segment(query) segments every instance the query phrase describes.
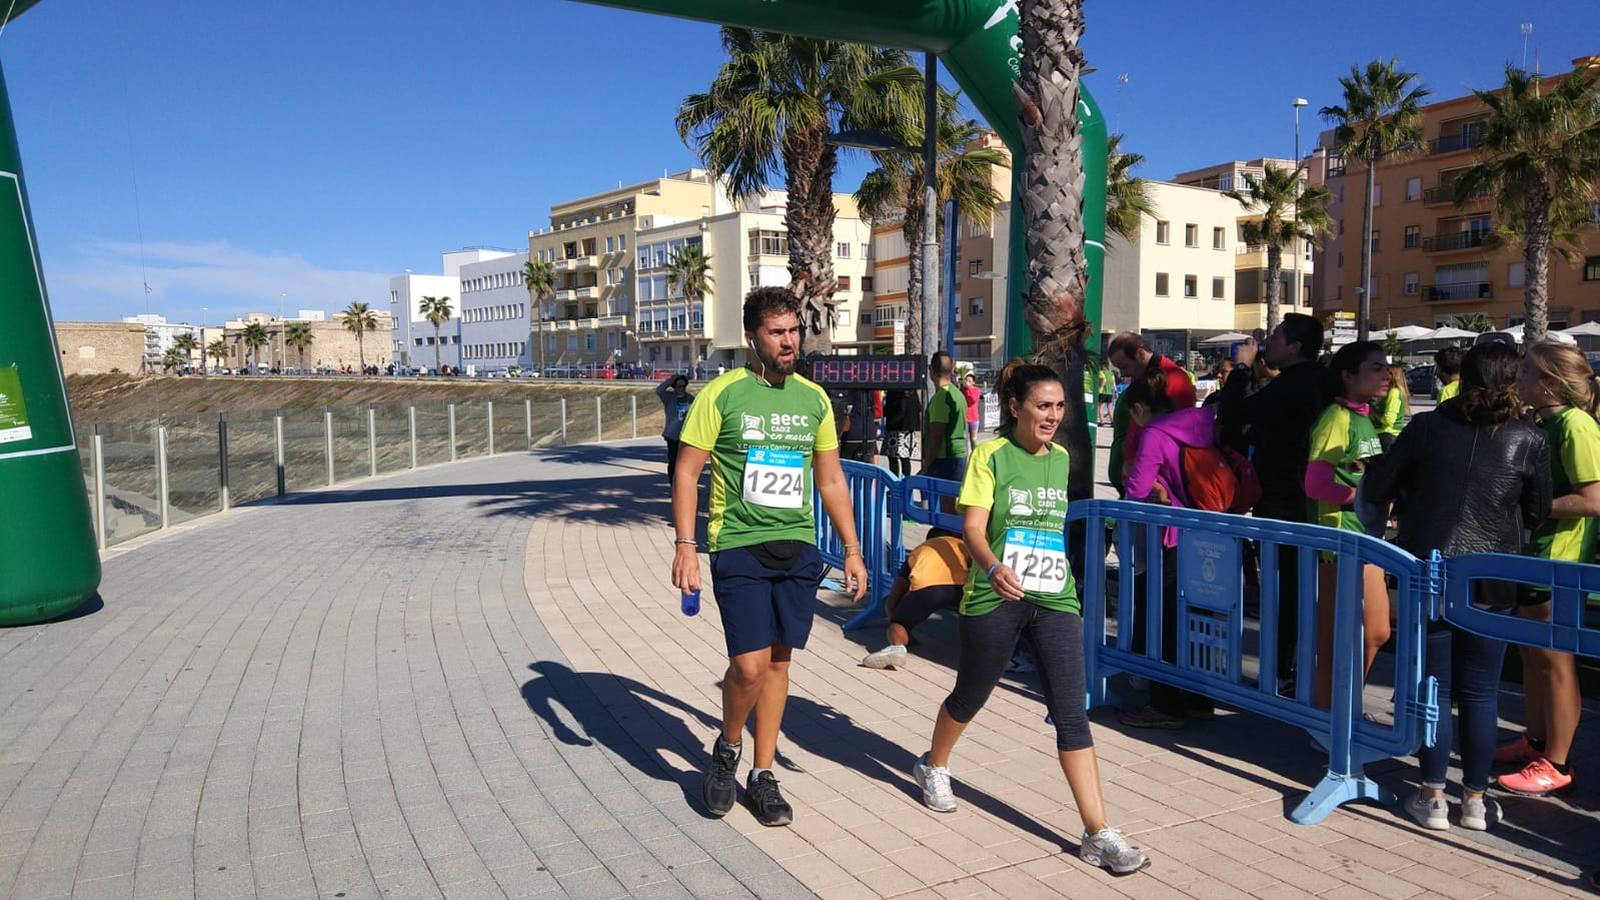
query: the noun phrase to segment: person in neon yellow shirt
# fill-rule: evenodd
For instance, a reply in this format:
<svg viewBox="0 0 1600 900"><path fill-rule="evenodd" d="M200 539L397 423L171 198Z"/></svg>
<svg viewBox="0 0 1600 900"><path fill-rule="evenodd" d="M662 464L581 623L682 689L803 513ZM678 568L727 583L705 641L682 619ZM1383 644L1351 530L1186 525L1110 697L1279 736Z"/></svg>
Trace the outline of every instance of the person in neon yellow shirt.
<svg viewBox="0 0 1600 900"><path fill-rule="evenodd" d="M1460 388L1460 373L1464 352L1458 347L1445 347L1434 354L1435 368L1435 376L1441 385L1436 395L1435 404L1441 405L1458 395Z"/></svg>
<svg viewBox="0 0 1600 900"><path fill-rule="evenodd" d="M1548 342L1530 346L1522 364L1517 388L1546 434L1551 456L1551 517L1534 532L1530 553L1543 558L1593 564L1600 511L1600 426L1593 417L1599 404L1592 370L1581 352L1572 346ZM1496 751L1495 763L1523 765L1521 771L1498 777L1500 788L1526 795L1541 796L1568 789L1573 782L1569 758L1582 707L1574 656L1551 650L1522 647L1527 729L1520 739ZM1529 592L1517 612L1522 617L1548 622L1552 611L1548 592Z"/></svg>
<svg viewBox="0 0 1600 900"><path fill-rule="evenodd" d="M704 802L712 816L723 817L737 801L737 773L746 721L754 714L755 751L744 799L759 822L771 826L791 824L794 811L781 795L772 769L788 688L788 671L793 651L805 647L815 614L817 589L825 567L814 543L813 484L843 545L846 590L859 600L865 595L867 576L855 527L848 488L839 459L839 441L829 397L819 386L794 373L800 350L800 306L789 290L775 287L754 289L744 302L743 320L751 364L715 378L696 396L682 428L672 501L676 540L670 580L685 594L700 590L701 578L695 535L700 475L711 461L709 544L713 593L722 621L729 665L723 679L723 727L714 744L704 781Z"/></svg>
<svg viewBox="0 0 1600 900"><path fill-rule="evenodd" d="M1389 365L1390 387L1387 393L1374 410L1373 423L1382 449L1386 452L1403 429L1410 416L1410 397L1406 383L1404 367L1397 365Z"/></svg>

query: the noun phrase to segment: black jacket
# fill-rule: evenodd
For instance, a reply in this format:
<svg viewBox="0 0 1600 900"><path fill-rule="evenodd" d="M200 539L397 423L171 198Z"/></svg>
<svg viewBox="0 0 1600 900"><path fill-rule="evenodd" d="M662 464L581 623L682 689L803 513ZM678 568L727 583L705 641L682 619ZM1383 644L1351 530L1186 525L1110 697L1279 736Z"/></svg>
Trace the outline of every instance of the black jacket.
<svg viewBox="0 0 1600 900"><path fill-rule="evenodd" d="M1398 546L1423 559L1436 549L1446 557L1482 552L1521 553L1526 535L1550 514L1551 500L1549 447L1542 430L1516 420L1495 431L1468 423L1452 401L1437 411L1418 415L1408 424L1387 453L1369 465L1360 485L1364 500L1380 503L1400 500ZM1509 597L1502 600L1486 599L1483 605L1505 608L1510 605Z"/></svg>
<svg viewBox="0 0 1600 900"><path fill-rule="evenodd" d="M1252 447L1251 459L1262 487L1262 497L1255 507L1257 515L1291 521L1305 521L1307 514L1304 480L1310 446L1310 432L1325 404L1319 401L1324 367L1308 361L1287 368L1258 392L1246 398L1245 391L1251 379L1244 373L1237 373L1225 382L1218 405L1218 420L1226 437Z"/></svg>

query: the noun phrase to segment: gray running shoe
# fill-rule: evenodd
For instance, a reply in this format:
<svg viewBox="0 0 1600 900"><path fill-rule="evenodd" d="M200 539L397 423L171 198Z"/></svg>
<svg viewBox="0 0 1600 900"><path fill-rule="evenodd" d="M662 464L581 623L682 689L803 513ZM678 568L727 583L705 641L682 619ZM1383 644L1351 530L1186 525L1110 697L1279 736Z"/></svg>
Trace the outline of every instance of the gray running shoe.
<svg viewBox="0 0 1600 900"><path fill-rule="evenodd" d="M924 805L937 812L955 812L957 807L950 781L949 771L947 767L929 765L925 754L915 763L912 774L922 788Z"/></svg>
<svg viewBox="0 0 1600 900"><path fill-rule="evenodd" d="M746 787L746 803L759 823L765 826L772 827L790 825L793 820L793 810L790 804L784 799L778 786L778 781L770 771L766 771L749 780Z"/></svg>
<svg viewBox="0 0 1600 900"><path fill-rule="evenodd" d="M872 669L899 669L904 668L907 657L907 650L905 646L891 644L866 656L862 662L863 666Z"/></svg>
<svg viewBox="0 0 1600 900"><path fill-rule="evenodd" d="M1082 860L1092 865L1104 868L1117 875L1125 875L1140 871L1152 863L1145 851L1130 845L1117 829L1107 826L1092 835L1085 832L1081 838L1079 855Z"/></svg>
<svg viewBox="0 0 1600 900"><path fill-rule="evenodd" d="M1497 802L1482 795L1475 798L1464 795L1461 811L1460 822L1462 827L1469 830L1486 831L1491 824L1497 824L1502 821L1502 809Z"/></svg>
<svg viewBox="0 0 1600 900"><path fill-rule="evenodd" d="M708 811L714 816L719 818L726 815L737 802L737 782L736 775L740 754L739 746L726 744L719 734L714 743L711 759L705 774L704 799Z"/></svg>
<svg viewBox="0 0 1600 900"><path fill-rule="evenodd" d="M1410 796L1405 803L1405 810L1415 821L1423 827L1430 830L1444 831L1449 829L1448 808L1447 801L1442 797L1428 799L1419 791Z"/></svg>

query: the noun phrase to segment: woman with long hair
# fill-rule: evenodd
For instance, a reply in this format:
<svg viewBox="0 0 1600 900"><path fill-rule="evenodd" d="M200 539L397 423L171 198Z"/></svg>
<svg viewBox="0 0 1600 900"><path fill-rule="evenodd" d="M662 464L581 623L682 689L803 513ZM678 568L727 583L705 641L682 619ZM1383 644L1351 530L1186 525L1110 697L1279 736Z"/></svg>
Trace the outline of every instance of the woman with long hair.
<svg viewBox="0 0 1600 900"><path fill-rule="evenodd" d="M1304 489L1313 507L1314 523L1366 534L1355 509L1357 490L1368 462L1383 453L1371 416L1371 403L1387 395L1391 375L1381 345L1373 342L1352 342L1335 353L1329 364L1327 394L1333 398L1313 425ZM1318 617L1315 698L1318 707L1329 708L1332 691L1332 660L1337 564L1327 553L1320 564L1320 587L1317 600ZM1383 569L1367 564L1362 574L1363 590L1364 677L1391 631L1387 588Z"/></svg>
<svg viewBox="0 0 1600 900"><path fill-rule="evenodd" d="M998 437L979 446L972 454L959 496L966 545L973 562L960 601L960 662L954 688L940 706L929 750L914 764L913 775L922 788L924 804L938 812L956 811L948 766L951 753L967 725L983 707L1024 634L1034 646L1046 701L1056 732L1059 763L1068 781L1083 828L1078 855L1085 861L1123 875L1147 867L1150 859L1107 823L1097 762L1085 707L1085 673L1081 608L1068 564L1064 539L1069 461L1066 450L1051 441L1064 415L1068 394L1058 376L1046 367L1014 362L1003 370L997 387L1003 415Z"/></svg>
<svg viewBox="0 0 1600 900"><path fill-rule="evenodd" d="M1404 366L1392 364L1388 367L1390 388L1373 412L1374 425L1382 449L1387 452L1403 429L1410 415L1410 398Z"/></svg>
<svg viewBox="0 0 1600 900"><path fill-rule="evenodd" d="M1549 446L1542 431L1520 420L1523 407L1517 391L1519 360L1515 351L1502 343L1474 347L1460 363L1458 397L1410 421L1388 452L1367 471L1362 484L1364 499L1383 505L1402 499L1396 544L1421 559L1437 551L1447 557L1476 553L1522 553L1524 531L1538 526L1550 512ZM1449 813L1445 790L1454 730L1462 762L1461 827L1484 831L1497 817L1496 805L1485 798L1497 730L1499 683L1506 643L1435 621L1428 624L1427 674L1437 679L1441 713L1435 743L1418 751L1423 786L1405 802L1406 811L1426 829L1449 829ZM1509 613L1516 605L1516 589L1507 583L1483 582L1474 587L1474 606ZM1458 710L1459 728L1452 729L1451 701Z"/></svg>
<svg viewBox="0 0 1600 900"><path fill-rule="evenodd" d="M1549 518L1534 534L1530 553L1543 559L1593 563L1600 503L1600 427L1594 418L1598 399L1592 370L1582 353L1570 345L1547 342L1528 347L1519 372L1518 391L1548 439L1553 501ZM1527 731L1516 741L1499 749L1494 762L1521 767L1520 771L1499 776L1497 783L1504 790L1531 796L1543 796L1570 788L1573 779L1568 759L1582 708L1574 656L1561 652L1525 647L1520 650L1523 662ZM1544 591L1527 591L1517 615L1547 621L1551 615L1550 595Z"/></svg>

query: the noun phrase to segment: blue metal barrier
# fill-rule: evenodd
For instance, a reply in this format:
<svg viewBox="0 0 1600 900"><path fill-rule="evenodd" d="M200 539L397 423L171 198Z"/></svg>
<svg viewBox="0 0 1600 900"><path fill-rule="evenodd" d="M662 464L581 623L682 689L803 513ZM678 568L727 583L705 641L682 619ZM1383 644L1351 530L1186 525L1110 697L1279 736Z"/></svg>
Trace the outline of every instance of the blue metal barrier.
<svg viewBox="0 0 1600 900"><path fill-rule="evenodd" d="M1088 565L1082 589L1085 619L1085 661L1090 706L1107 703L1107 677L1120 671L1169 684L1302 728L1322 740L1329 752L1328 774L1289 816L1300 824L1316 824L1340 804L1359 798L1394 803L1393 796L1363 774L1365 763L1415 752L1424 740L1432 742L1438 714L1436 683L1423 675L1424 631L1432 609L1428 564L1381 540L1334 529L1124 501L1095 500L1073 503L1068 518L1086 521L1087 559L1105 559L1106 523L1115 522L1117 548L1124 557L1119 573L1114 635L1107 609L1105 566ZM1396 577L1398 623L1394 631L1396 692L1394 724L1389 726L1363 719L1362 565L1375 565ZM1318 553L1333 553L1337 561L1332 710L1318 709L1312 699L1315 641ZM1297 602L1301 627L1296 644L1297 676L1294 697L1281 696L1275 664L1279 615L1278 548L1294 548L1299 555ZM1262 561L1259 672L1253 685L1244 675L1242 541L1259 541ZM1177 551L1177 653L1173 662L1162 659L1163 529L1180 528ZM1145 622L1136 622L1134 566L1126 556L1139 557L1145 583ZM1145 629L1144 651L1132 650L1134 629ZM1142 555L1122 552L1142 543Z"/></svg>
<svg viewBox="0 0 1600 900"><path fill-rule="evenodd" d="M846 629L860 626L853 624L866 617L875 618L881 616L884 603L896 573L905 556L900 492L897 477L878 466L853 460L842 460L841 464L846 478L864 563L868 573L868 607L845 624ZM842 543L823 506L820 494L813 490L813 505L818 550L825 564L842 570L844 556Z"/></svg>
<svg viewBox="0 0 1600 900"><path fill-rule="evenodd" d="M1600 657L1600 628L1587 626L1584 615L1587 597L1600 595L1600 566L1504 554L1480 554L1433 561L1436 577L1443 587L1442 617L1450 624L1475 634L1512 643L1591 657ZM1519 584L1550 591L1552 604L1551 621L1536 621L1473 606L1474 586L1483 581Z"/></svg>

